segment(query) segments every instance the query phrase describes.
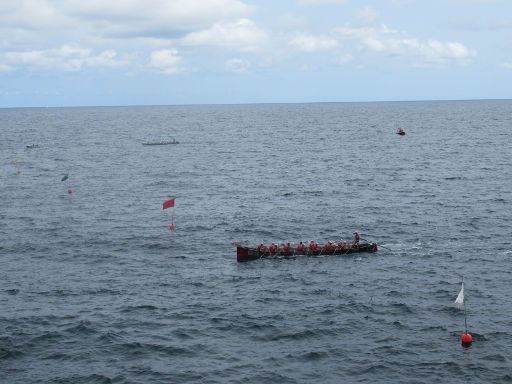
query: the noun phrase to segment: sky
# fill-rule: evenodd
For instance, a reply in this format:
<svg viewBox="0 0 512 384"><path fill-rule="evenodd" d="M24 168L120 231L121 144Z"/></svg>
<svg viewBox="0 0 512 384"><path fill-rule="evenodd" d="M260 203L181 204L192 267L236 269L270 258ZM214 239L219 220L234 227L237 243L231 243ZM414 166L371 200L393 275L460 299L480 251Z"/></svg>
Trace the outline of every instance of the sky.
<svg viewBox="0 0 512 384"><path fill-rule="evenodd" d="M273 103L489 99L512 99L512 0L506 0L129 0L0 0L0 107L18 107Z"/></svg>

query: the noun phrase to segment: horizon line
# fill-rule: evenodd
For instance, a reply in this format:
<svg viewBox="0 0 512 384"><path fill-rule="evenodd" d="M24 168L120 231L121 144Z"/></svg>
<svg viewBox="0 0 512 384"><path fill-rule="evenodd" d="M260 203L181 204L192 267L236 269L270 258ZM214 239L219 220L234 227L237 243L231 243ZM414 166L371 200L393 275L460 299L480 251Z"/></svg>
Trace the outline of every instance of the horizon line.
<svg viewBox="0 0 512 384"><path fill-rule="evenodd" d="M0 109L28 109L65 108L115 108L138 107L176 107L199 106L233 106L256 105L286 104L290 105L307 104L343 104L356 103L360 104L365 103L405 103L428 102L462 102L485 101L512 101L512 98L496 98L480 99L425 99L403 100L377 100L355 101L316 101L294 102L265 102L213 103L190 103L168 104L125 104L85 105L38 106L0 106Z"/></svg>

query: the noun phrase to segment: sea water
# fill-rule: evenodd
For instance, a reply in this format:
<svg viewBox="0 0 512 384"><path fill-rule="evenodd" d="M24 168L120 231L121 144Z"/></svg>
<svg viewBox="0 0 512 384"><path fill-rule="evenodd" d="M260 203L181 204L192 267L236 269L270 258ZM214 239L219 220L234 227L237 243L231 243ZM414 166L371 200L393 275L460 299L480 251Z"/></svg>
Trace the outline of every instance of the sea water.
<svg viewBox="0 0 512 384"><path fill-rule="evenodd" d="M0 109L0 383L422 383L512 382L512 220L512 101L453 101L443 102L341 103L81 108ZM341 240L350 241L356 229L364 239L380 244L380 252L339 257L302 257L237 263L234 242L257 243ZM453 306L464 277L468 331L475 337L472 349L462 349L459 339L464 330L464 311ZM150 138L179 140L178 145L142 146ZM175 195L175 207L162 211L162 202ZM395 134L398 127L404 128L406 136Z"/></svg>

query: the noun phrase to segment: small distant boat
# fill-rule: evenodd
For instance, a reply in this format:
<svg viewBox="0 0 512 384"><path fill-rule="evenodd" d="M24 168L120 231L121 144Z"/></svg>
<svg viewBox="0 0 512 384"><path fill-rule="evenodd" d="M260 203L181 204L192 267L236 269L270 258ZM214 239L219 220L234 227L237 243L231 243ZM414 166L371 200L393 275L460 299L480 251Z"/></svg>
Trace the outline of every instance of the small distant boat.
<svg viewBox="0 0 512 384"><path fill-rule="evenodd" d="M299 246L293 246L279 247L273 244L268 247L260 245L255 247L246 246L235 243L237 250L237 262L243 262L262 258L275 257L281 257L310 256L343 255L355 253L360 253L364 252L373 253L378 251L378 245L375 243L369 243L349 244L342 242L337 244L329 242L325 244L320 244L314 243L314 247L309 245Z"/></svg>
<svg viewBox="0 0 512 384"><path fill-rule="evenodd" d="M179 141L178 141L173 138L172 140L153 141L151 141L143 142L142 145L166 145L175 144L179 144Z"/></svg>
<svg viewBox="0 0 512 384"><path fill-rule="evenodd" d="M403 128L398 128L397 132L396 132L397 134L402 136L406 134Z"/></svg>
<svg viewBox="0 0 512 384"><path fill-rule="evenodd" d="M37 148L40 146L36 144L31 144L33 145L26 145L26 148L29 149Z"/></svg>

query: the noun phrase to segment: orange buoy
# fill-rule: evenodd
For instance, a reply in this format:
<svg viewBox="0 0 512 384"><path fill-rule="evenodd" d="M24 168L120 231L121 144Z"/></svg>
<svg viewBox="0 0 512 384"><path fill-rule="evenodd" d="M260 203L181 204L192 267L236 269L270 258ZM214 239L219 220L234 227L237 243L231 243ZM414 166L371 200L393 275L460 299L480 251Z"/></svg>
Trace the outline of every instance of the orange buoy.
<svg viewBox="0 0 512 384"><path fill-rule="evenodd" d="M67 192L69 194L71 194L73 192L71 188L72 187L68 187Z"/></svg>
<svg viewBox="0 0 512 384"><path fill-rule="evenodd" d="M471 347L473 340L473 338L471 334L470 334L466 331L461 337L461 345L466 348L467 348Z"/></svg>

